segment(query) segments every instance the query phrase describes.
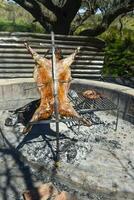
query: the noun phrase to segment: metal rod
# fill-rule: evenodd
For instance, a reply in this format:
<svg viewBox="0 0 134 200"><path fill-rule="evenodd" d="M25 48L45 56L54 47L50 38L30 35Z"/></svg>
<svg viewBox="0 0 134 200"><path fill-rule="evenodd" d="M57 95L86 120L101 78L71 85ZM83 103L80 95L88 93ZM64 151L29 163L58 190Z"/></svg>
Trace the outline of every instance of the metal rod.
<svg viewBox="0 0 134 200"><path fill-rule="evenodd" d="M120 94L118 92L117 97L117 107L116 120L115 129L113 130L117 131L118 124L119 118L119 106Z"/></svg>
<svg viewBox="0 0 134 200"><path fill-rule="evenodd" d="M58 78L56 69L56 65L55 50L54 32L52 30L51 34L52 46L52 72L53 82L53 86L54 102L54 111L56 122L56 138L57 136L56 145L56 166L57 164L58 163L60 158L59 151L59 111L58 107L59 107L58 103L59 105L58 100Z"/></svg>

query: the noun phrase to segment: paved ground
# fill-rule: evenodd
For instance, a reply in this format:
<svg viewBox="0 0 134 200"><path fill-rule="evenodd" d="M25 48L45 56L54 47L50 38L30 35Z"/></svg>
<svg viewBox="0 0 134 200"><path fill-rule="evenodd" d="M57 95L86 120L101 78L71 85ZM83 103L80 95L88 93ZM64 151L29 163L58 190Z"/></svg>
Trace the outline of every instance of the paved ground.
<svg viewBox="0 0 134 200"><path fill-rule="evenodd" d="M0 111L0 156L0 200L22 200L22 193L26 188L30 188L38 182L47 182L52 181L56 184L58 188L70 191L71 193L76 192L80 200L125 200L123 199L134 200L134 132L133 134L134 125L120 119L117 131L112 130L115 125L115 117L109 113L98 112L96 116L92 116L97 119L97 116L106 123L89 127L81 126L79 134L77 127L72 127L73 130L67 128L66 124L60 123L60 130L61 134L60 141L60 154L61 160L59 169L57 175L52 174L51 170L53 166L53 159L55 158L56 140L55 128L54 124L42 126L35 126L30 134L24 136L21 134L22 126L17 124L13 127L4 127L4 121L9 115L8 111Z"/></svg>

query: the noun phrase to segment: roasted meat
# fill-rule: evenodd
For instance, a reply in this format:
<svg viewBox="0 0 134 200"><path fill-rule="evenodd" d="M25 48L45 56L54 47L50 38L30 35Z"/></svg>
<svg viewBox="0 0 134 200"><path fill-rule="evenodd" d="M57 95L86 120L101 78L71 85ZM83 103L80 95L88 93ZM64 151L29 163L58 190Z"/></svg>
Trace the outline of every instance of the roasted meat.
<svg viewBox="0 0 134 200"><path fill-rule="evenodd" d="M53 86L52 67L52 63L51 59L49 59L42 57L38 54L26 43L24 44L32 56L36 64L34 70L33 76L37 84L38 89L41 97L41 101L39 106L33 115L31 120L29 121L32 122L47 119L52 116L54 109L54 105ZM68 98L68 91L70 86L71 76L71 71L70 67L79 49L78 49L72 54L63 60L60 55L59 51L55 52L56 62L57 77L58 97L58 107L59 113L61 117L65 116L66 117L74 117L84 122L84 124L89 125L91 124L85 120L75 111Z"/></svg>
<svg viewBox="0 0 134 200"><path fill-rule="evenodd" d="M47 119L52 115L53 111L53 107L54 101L53 92L52 75L52 67L51 60L39 56L26 42L25 45L35 61L35 66L33 74L34 80L36 81L39 92L41 97L41 101L39 106L36 110L31 120L30 120L31 122L36 121L42 120L43 119Z"/></svg>
<svg viewBox="0 0 134 200"><path fill-rule="evenodd" d="M87 90L82 93L82 95L86 98L95 100L93 99L96 99L103 97L101 96L103 95L99 93L94 90Z"/></svg>

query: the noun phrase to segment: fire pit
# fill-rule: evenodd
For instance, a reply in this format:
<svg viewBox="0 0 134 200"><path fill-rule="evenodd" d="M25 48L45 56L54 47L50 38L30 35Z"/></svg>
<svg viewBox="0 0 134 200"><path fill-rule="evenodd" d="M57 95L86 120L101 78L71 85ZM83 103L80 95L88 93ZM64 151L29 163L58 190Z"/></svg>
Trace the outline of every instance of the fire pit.
<svg viewBox="0 0 134 200"><path fill-rule="evenodd" d="M20 133L23 128L21 124L15 123L17 116L14 115L14 127L5 127L5 119L12 114L8 111L17 107L22 106L31 101L31 98L36 99L38 95L35 88L33 88L33 81L29 80L25 83L20 81L19 83L9 83L1 84L1 89L4 99L0 114L1 118L0 124L1 130L0 140L1 146L0 150L1 158L0 170L1 178L1 186L0 191L1 199L22 199L21 193L27 188L32 188L36 182L53 182L58 189L68 191L71 193L76 193L79 199L95 199L93 200L102 199L122 199L133 200L134 170L134 159L133 150L134 146L133 139L133 132L134 124L122 119L123 118L132 121L132 117L125 116L125 113L130 110L125 102L133 102L133 90L129 88L95 81L86 81L74 80L73 85L79 88L92 88L98 90L106 96L115 101L115 106L118 99L115 93L119 94L119 101L120 117L117 130L116 132L113 128L116 123L116 117L113 110L111 111L99 111L90 113L90 117L99 124L88 127L81 125L78 133L78 125L75 121L71 124L67 124L60 122L60 156L61 160L57 174L53 171L56 146L56 141L55 124L38 124L33 127L30 134L25 136ZM18 102L15 101L16 87L18 92ZM34 89L29 91L25 90L30 87ZM9 109L5 111L4 107ZM131 108L131 116L133 114ZM10 94L5 92L10 91Z"/></svg>

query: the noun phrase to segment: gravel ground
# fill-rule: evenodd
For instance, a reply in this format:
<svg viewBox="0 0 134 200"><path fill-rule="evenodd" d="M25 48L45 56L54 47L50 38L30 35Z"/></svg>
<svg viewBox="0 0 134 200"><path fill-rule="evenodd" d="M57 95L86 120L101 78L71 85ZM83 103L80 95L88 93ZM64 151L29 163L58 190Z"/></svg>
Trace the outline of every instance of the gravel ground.
<svg viewBox="0 0 134 200"><path fill-rule="evenodd" d="M11 115L8 111L0 111L0 158L0 200L22 200L22 192L26 189L31 188L39 182L47 182L51 181L60 189L66 190L72 193L76 192L80 200L102 200L100 199L109 200L121 200L125 199L132 200L134 199L134 132L133 134L134 125L126 121L119 119L118 127L117 131L114 130L116 117L110 112L98 112L91 117L99 121L103 121L104 123L98 125L94 125L90 127L81 126L78 133L78 126L73 126L68 128L66 124L60 123L60 165L56 176L52 169L54 164L56 145L56 141L55 124L47 125L35 125L32 130L28 135L22 135L21 132L23 128L21 124L15 124L14 126L8 127L4 125L5 119ZM14 123L16 120L16 116L14 116Z"/></svg>

